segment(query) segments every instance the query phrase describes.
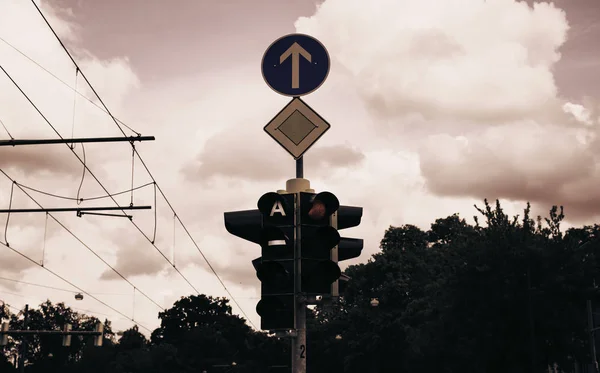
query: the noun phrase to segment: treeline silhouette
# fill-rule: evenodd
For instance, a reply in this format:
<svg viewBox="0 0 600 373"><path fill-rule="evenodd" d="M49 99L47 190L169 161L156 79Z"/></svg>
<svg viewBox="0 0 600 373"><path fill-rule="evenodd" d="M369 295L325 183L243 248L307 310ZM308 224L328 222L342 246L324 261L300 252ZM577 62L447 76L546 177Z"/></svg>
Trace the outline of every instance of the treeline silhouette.
<svg viewBox="0 0 600 373"><path fill-rule="evenodd" d="M373 372L440 372L535 373L548 372L549 367L566 372L585 371L592 360L585 302L599 300L598 281L600 258L600 225L586 226L562 231L560 225L564 218L562 208L552 207L548 218L531 218L529 203L521 217L508 217L498 201L492 206L486 200L473 226L456 215L436 220L426 232L411 224L386 230L379 251L365 263L348 267L345 272L351 279L339 304L327 307L317 306L308 312L307 371L311 373L330 372L366 373ZM181 298L169 309L158 314L162 323L147 340L136 327L126 330L117 341L109 321L105 319L105 339L102 347L94 347L90 339L73 337L71 346L63 348L60 336L29 337L25 372L154 373L223 372L289 372L290 356L289 342L251 329L242 318L234 315L227 299L193 295ZM29 312L29 329L61 329L66 322L79 330L93 330L97 319L75 312L61 303L47 301ZM0 372L17 372L12 362L17 360L21 338L14 337L0 354ZM10 321L10 329L22 329L23 316L11 314L6 306L0 309L0 318ZM376 308L370 304L374 297L380 302Z"/></svg>

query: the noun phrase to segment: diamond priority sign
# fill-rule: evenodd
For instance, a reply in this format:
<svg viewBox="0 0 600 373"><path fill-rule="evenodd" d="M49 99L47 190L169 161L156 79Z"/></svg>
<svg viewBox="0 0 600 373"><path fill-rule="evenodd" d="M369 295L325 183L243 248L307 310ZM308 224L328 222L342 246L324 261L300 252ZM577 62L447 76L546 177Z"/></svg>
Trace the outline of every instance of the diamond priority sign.
<svg viewBox="0 0 600 373"><path fill-rule="evenodd" d="M296 159L298 159L330 128L330 124L328 123L297 96L291 102L282 109L264 128L267 133Z"/></svg>

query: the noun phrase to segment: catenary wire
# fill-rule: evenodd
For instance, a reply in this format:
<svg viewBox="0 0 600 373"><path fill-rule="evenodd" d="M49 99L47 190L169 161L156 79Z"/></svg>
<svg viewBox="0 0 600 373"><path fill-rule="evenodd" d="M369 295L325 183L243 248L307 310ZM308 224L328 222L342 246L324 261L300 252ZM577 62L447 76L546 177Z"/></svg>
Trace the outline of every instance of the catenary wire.
<svg viewBox="0 0 600 373"><path fill-rule="evenodd" d="M20 86L4 68L1 64L0 68L27 100L44 120L62 140L64 139L60 133L45 116L37 106L23 90ZM113 201L117 206L121 206L119 204L91 170L76 152L66 142L65 144L67 147L75 156L88 172ZM138 230L153 246L160 255L171 264L172 264L161 250L155 245L154 240L151 240L136 223L131 220L130 221ZM173 266L174 269L198 294L199 292L195 287L183 274L179 269ZM128 216L122 208L121 210L124 216ZM156 203L155 205L155 215L156 213ZM157 184L154 182L155 188ZM80 74L84 77L83 73Z"/></svg>
<svg viewBox="0 0 600 373"><path fill-rule="evenodd" d="M137 155L140 162L145 169L159 191L174 214L184 230L215 276L233 301L252 326L256 327L251 320L246 314L244 310L233 296L205 255L200 248L179 216L176 212L160 187L139 153L132 142L133 152ZM89 81L73 57L64 44L34 0L32 0L32 3L63 49L72 62L75 67L87 84L106 112L111 118L119 130L126 136L126 134L119 124L119 122L132 131L140 135L139 133L133 130L121 121L118 121L108 108L95 89ZM173 268L183 276L179 271L173 264ZM144 233L140 230L142 234ZM167 261L169 260L165 257Z"/></svg>
<svg viewBox="0 0 600 373"><path fill-rule="evenodd" d="M6 306L15 310L19 312L22 311L16 307L15 307L11 305L5 301L1 299L0 300L3 304L1 305L6 305Z"/></svg>
<svg viewBox="0 0 600 373"><path fill-rule="evenodd" d="M79 202L87 201L103 199L120 195L134 191L145 187L153 184L153 182L148 182L148 183L138 186L137 187L108 195L86 198L80 198L63 196L51 193L46 192L41 190L30 187L20 183L17 183L17 185L34 192L38 193L55 198L74 201L81 201Z"/></svg>
<svg viewBox="0 0 600 373"><path fill-rule="evenodd" d="M74 238L80 243L89 251L91 252L99 259L108 267L118 275L131 286L137 289L137 287L133 284L128 279L112 266L101 257L89 246L85 243L67 227L52 214L48 213L51 218L64 229ZM150 297L144 292L138 289L138 291L160 309L163 310L166 309ZM28 197L37 205L41 208L44 208L41 204L28 193L22 189L20 190ZM0 173L1 173L5 176L15 185L15 180L11 177L2 169L0 169Z"/></svg>
<svg viewBox="0 0 600 373"><path fill-rule="evenodd" d="M0 280L8 281L33 286L41 287L54 290L73 293L78 293L78 291L77 291L45 285L13 279L2 277L0 277ZM91 294L102 295L118 295L129 296L132 294L114 293L102 293L94 292Z"/></svg>
<svg viewBox="0 0 600 373"><path fill-rule="evenodd" d="M152 333L152 330L141 324L132 318L129 317L122 312L116 309L105 302L92 295L81 288L77 286L62 276L45 266L42 267L39 263L32 259L28 256L13 248L7 245L0 241L0 245L1 245L11 250L29 261L34 264L42 268L73 287L78 289L81 292L85 294L94 299L108 308L116 312L127 319L133 321L137 325Z"/></svg>
<svg viewBox="0 0 600 373"><path fill-rule="evenodd" d="M91 314L96 314L109 317L111 318L115 318L116 317L120 319L123 317L119 315L113 315L100 312L96 311L78 308L77 307L67 306L73 310L85 312ZM0 294L6 294L19 297L33 301L37 302L44 303L44 301L40 301L40 299L35 299L32 297L23 295L2 290L0 290ZM129 318L126 320L130 320Z"/></svg>
<svg viewBox="0 0 600 373"><path fill-rule="evenodd" d="M70 85L70 84L61 79L49 70L23 52L7 41L0 36L0 41L1 41L10 47L17 52L44 71L68 88L106 114L109 114L102 107ZM131 128L126 124L119 119L115 117L114 119L116 120L125 127L137 135L139 135L139 133Z"/></svg>

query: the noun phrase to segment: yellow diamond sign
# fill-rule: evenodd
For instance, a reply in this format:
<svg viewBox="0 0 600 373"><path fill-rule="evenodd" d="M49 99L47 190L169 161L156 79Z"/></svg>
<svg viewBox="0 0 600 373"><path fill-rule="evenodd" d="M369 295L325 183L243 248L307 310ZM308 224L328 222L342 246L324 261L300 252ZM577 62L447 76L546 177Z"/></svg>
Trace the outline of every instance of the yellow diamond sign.
<svg viewBox="0 0 600 373"><path fill-rule="evenodd" d="M264 128L267 133L296 159L298 159L330 128L330 124L328 123L304 102L299 98L296 97L277 114Z"/></svg>

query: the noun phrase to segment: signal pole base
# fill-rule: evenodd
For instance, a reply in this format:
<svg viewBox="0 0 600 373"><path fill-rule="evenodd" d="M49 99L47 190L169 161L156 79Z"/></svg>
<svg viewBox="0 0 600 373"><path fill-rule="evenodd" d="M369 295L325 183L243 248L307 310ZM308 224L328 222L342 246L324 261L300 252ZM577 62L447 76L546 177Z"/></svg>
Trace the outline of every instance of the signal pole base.
<svg viewBox="0 0 600 373"><path fill-rule="evenodd" d="M293 179L287 180L286 185L286 190L288 193L307 192L313 193L315 191L312 189L310 189L310 181L307 179L300 178L297 178Z"/></svg>
<svg viewBox="0 0 600 373"><path fill-rule="evenodd" d="M296 303L296 336L292 340L292 373L306 373L306 357L307 353L306 338L306 304L299 299Z"/></svg>

